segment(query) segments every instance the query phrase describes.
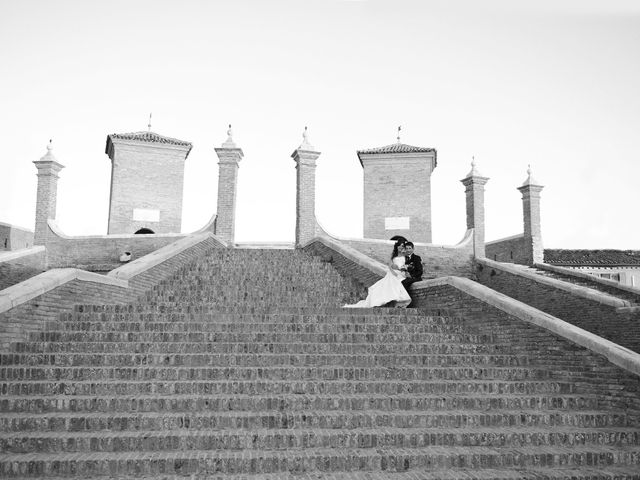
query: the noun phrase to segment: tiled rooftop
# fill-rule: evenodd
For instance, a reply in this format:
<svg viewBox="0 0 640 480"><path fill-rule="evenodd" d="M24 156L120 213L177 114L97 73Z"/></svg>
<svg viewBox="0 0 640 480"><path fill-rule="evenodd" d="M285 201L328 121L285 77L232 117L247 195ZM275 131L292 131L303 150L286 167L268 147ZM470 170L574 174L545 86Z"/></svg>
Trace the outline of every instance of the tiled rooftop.
<svg viewBox="0 0 640 480"><path fill-rule="evenodd" d="M187 157L193 145L189 142L170 137L163 136L154 132L144 131L139 132L134 132L117 134L117 133L108 135L106 144L105 153L109 154L110 147L113 139L130 140L151 143L156 143L188 147Z"/></svg>
<svg viewBox="0 0 640 480"><path fill-rule="evenodd" d="M395 143L385 146L376 148L361 150L357 151L358 155L363 154L377 154L400 153L413 153L432 152L436 152L435 148L418 147L405 144L401 143Z"/></svg>
<svg viewBox="0 0 640 480"><path fill-rule="evenodd" d="M640 265L640 251L636 250L583 250L545 249L544 254L544 259L545 263L553 265L580 266L608 266L631 265Z"/></svg>

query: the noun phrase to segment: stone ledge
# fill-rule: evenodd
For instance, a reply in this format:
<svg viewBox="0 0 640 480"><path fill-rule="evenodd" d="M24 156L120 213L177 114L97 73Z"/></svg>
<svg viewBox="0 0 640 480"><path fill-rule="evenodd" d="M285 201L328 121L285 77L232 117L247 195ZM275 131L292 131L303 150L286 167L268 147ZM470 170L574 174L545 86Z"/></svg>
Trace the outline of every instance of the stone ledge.
<svg viewBox="0 0 640 480"><path fill-rule="evenodd" d="M53 269L35 276L0 292L0 313L4 312L58 287L71 281L76 280L116 286L124 288L128 288L128 281L115 278L110 278L104 275L73 268L68 269Z"/></svg>
<svg viewBox="0 0 640 480"><path fill-rule="evenodd" d="M626 292L638 295L640 298L640 289L625 285L623 285L613 280L597 277L593 275L569 268L543 263L535 263L534 267L544 270L587 280L592 282L619 289Z"/></svg>
<svg viewBox="0 0 640 480"><path fill-rule="evenodd" d="M423 281L414 283L412 290L433 286L448 285L457 289L514 317L541 327L605 357L612 363L636 375L640 375L640 354L637 353L539 310L473 281L462 277L443 277L436 279Z"/></svg>
<svg viewBox="0 0 640 480"><path fill-rule="evenodd" d="M35 246L33 247L27 248L13 251L0 253L0 263L15 260L24 257L40 253L44 253L46 249L44 246Z"/></svg>
<svg viewBox="0 0 640 480"><path fill-rule="evenodd" d="M574 295L591 300L600 304L615 307L626 307L631 306L630 302L612 296L604 293L595 291L586 287L575 285L555 279L539 275L535 273L525 270L528 267L514 265L498 262L485 258L476 258L475 262L487 267L503 271L521 277L526 278L535 282L568 292Z"/></svg>
<svg viewBox="0 0 640 480"><path fill-rule="evenodd" d="M193 246L209 238L213 239L225 247L228 244L210 232L206 232L188 236L150 253L129 263L115 269L108 273L106 277L117 279L128 280L165 261L175 256Z"/></svg>

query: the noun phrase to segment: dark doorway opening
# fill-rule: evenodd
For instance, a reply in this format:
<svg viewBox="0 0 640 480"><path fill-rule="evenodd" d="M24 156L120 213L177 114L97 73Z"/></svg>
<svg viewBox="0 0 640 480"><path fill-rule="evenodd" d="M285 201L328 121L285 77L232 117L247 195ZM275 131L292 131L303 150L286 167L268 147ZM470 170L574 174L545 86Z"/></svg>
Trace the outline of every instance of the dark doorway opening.
<svg viewBox="0 0 640 480"><path fill-rule="evenodd" d="M143 227L136 231L135 234L153 234L156 233L152 230L146 227Z"/></svg>

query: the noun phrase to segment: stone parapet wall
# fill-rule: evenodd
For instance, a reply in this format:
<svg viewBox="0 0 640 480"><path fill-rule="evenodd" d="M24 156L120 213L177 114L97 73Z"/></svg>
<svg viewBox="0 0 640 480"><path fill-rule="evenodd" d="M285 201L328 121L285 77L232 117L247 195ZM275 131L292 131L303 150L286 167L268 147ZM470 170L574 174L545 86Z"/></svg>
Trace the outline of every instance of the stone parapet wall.
<svg viewBox="0 0 640 480"><path fill-rule="evenodd" d="M45 247L40 246L27 249L0 254L0 291L45 271Z"/></svg>
<svg viewBox="0 0 640 480"><path fill-rule="evenodd" d="M490 242L485 244L485 257L500 262L508 262L522 264L527 264L527 258L525 248L525 243L524 234L521 234Z"/></svg>
<svg viewBox="0 0 640 480"><path fill-rule="evenodd" d="M415 243L415 253L422 258L424 269L423 279L433 278L452 275L470 278L473 274L473 249L472 238L469 230L463 241L455 246L444 246L420 243ZM360 252L385 264L389 262L394 242L387 240L357 239L337 239L342 243Z"/></svg>
<svg viewBox="0 0 640 480"><path fill-rule="evenodd" d="M23 249L32 247L34 244L34 232L17 226L1 222L0 223L0 252L7 250L8 251Z"/></svg>
<svg viewBox="0 0 640 480"><path fill-rule="evenodd" d="M632 287L613 280L599 277L590 272L579 269L573 269L569 267L565 267L540 263L536 263L533 267L547 272L551 272L555 275L593 285L596 288L601 291L607 292L613 295L623 295L634 300L632 302L640 304L640 289L636 287ZM637 271L640 273L640 267Z"/></svg>
<svg viewBox="0 0 640 480"><path fill-rule="evenodd" d="M41 274L42 281L37 276L29 280L38 290L30 289L33 293L21 291L21 285L16 285L4 291L0 297L0 346L6 347L8 344L20 341L30 332L44 330L51 321L55 323L60 313L70 311L75 304L124 304L134 301L165 279L182 269L188 268L200 257L212 249L226 246L210 233L191 236L165 248L166 254L162 255L162 250L153 254L147 266L143 257L136 265L130 264L115 270L106 276L85 272L75 269L66 269L54 270ZM51 279L45 278L55 276L61 277L68 271L73 280L51 286ZM15 306L6 308L8 302ZM38 283L46 285L38 288ZM9 297L19 299L13 301Z"/></svg>
<svg viewBox="0 0 640 480"><path fill-rule="evenodd" d="M187 236L188 234L154 234L136 235L132 234L118 235L82 236L74 237L63 234L54 222L49 220L48 224L49 228L46 245L46 258L47 268L79 268L91 271L109 271L121 265L119 258L124 251L131 252L132 259L137 259Z"/></svg>
<svg viewBox="0 0 640 480"><path fill-rule="evenodd" d="M380 263L364 255L358 251L348 246L342 244L332 239L328 239L324 237L316 237L302 247L303 250L315 256L319 257L324 261L331 264L341 275L355 279L363 285L369 287L384 276L386 267Z"/></svg>
<svg viewBox="0 0 640 480"><path fill-rule="evenodd" d="M606 294L593 291L583 287L544 277L536 278L536 274L516 271L516 267L484 259L477 259L475 273L479 282L488 287L587 331L637 352L640 352L640 314L632 309L628 312L624 307L628 302L616 299Z"/></svg>

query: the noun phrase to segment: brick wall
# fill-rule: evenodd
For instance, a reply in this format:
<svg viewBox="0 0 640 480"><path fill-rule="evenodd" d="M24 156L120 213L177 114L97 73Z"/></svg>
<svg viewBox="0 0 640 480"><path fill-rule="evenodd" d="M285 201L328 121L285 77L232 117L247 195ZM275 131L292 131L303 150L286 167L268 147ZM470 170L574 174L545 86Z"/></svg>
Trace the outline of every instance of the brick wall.
<svg viewBox="0 0 640 480"><path fill-rule="evenodd" d="M0 255L0 291L45 271L45 252L43 247L36 247L24 252L16 252L9 254ZM19 253L19 257L15 254Z"/></svg>
<svg viewBox="0 0 640 480"><path fill-rule="evenodd" d="M118 235L71 237L63 235L57 228L55 223L50 222L46 246L47 250L46 256L47 268L59 268L74 267L94 271L108 271L121 265L119 258L123 252L128 251L132 253L132 261L187 236L186 234Z"/></svg>
<svg viewBox="0 0 640 480"><path fill-rule="evenodd" d="M524 238L524 234L520 234L512 237L498 240L485 244L485 256L491 260L501 262L505 262L523 264L527 264L527 252L525 251Z"/></svg>
<svg viewBox="0 0 640 480"><path fill-rule="evenodd" d="M477 263L474 268L477 280L488 287L604 338L640 353L640 314L631 312L625 313L617 312L615 307L602 304L595 300L582 297L523 276Z"/></svg>
<svg viewBox="0 0 640 480"><path fill-rule="evenodd" d="M387 239L395 235L400 235L410 238L416 242L430 243L432 239L431 212L431 174L435 163L434 154L406 155L393 155L363 157L364 205L363 209L364 219L364 238ZM409 230L385 230L385 221L386 217L409 217Z"/></svg>
<svg viewBox="0 0 640 480"><path fill-rule="evenodd" d="M151 268L130 279L128 288L85 281L74 280L47 292L33 299L0 314L0 346L5 347L9 344L24 339L29 332L40 331L44 329L53 322L55 323L61 313L71 311L75 304L125 304L133 301L150 290L161 281L176 273L181 269L188 268L200 257L215 248L220 248L221 244L209 236L207 239L192 246Z"/></svg>
<svg viewBox="0 0 640 480"><path fill-rule="evenodd" d="M423 279L427 279L450 275L471 278L473 274L473 247L472 242L468 241L454 247L433 245L415 245L415 253L422 258L424 269ZM373 241L365 239L339 239L340 242L353 248L368 256L385 264L389 262L393 247L393 241Z"/></svg>
<svg viewBox="0 0 640 480"><path fill-rule="evenodd" d="M113 139L112 171L108 229L108 234L132 234L140 228L147 227L157 233L181 232L184 168L187 147L159 144L136 142ZM134 209L159 210L159 222L151 221L133 220Z"/></svg>

